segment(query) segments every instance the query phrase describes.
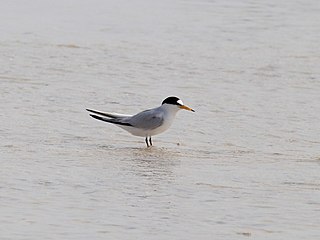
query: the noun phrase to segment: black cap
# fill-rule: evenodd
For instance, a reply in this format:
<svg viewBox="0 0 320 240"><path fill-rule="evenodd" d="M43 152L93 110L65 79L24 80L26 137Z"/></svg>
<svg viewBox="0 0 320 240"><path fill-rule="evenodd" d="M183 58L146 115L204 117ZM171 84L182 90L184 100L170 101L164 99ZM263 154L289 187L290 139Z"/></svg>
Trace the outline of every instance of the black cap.
<svg viewBox="0 0 320 240"><path fill-rule="evenodd" d="M163 99L162 105L165 104L179 105L183 105L177 101L179 101L181 102L181 101L178 97L172 96L171 97L167 97L164 101Z"/></svg>

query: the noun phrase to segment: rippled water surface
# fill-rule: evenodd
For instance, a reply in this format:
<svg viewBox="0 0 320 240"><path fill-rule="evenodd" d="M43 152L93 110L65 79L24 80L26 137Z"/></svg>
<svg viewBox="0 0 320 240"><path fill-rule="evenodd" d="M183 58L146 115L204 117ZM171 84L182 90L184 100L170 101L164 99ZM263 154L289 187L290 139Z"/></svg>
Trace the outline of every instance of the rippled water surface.
<svg viewBox="0 0 320 240"><path fill-rule="evenodd" d="M0 239L193 239L320 239L320 110L320 44L320 6L318 0L265 1L233 0L229 1L193 0L153 1L100 0L86 1L45 0L23 1L1 1L0 62L1 151L0 164ZM177 95L197 112L180 111L170 131L153 138L155 147L147 149L143 139L132 136L118 128L89 118L85 108L132 114L159 105L167 95Z"/></svg>

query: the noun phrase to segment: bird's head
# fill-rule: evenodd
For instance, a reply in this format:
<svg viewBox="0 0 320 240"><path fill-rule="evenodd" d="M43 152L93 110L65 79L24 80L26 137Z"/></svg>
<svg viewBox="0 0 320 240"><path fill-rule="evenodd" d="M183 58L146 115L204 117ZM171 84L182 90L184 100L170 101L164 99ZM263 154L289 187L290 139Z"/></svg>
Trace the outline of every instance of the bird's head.
<svg viewBox="0 0 320 240"><path fill-rule="evenodd" d="M174 107L178 108L176 109L178 110L182 109L190 111L195 112L194 110L187 106L183 104L182 100L177 97L173 96L169 97L167 97L164 101L163 99L162 105L166 105L172 107L170 106Z"/></svg>

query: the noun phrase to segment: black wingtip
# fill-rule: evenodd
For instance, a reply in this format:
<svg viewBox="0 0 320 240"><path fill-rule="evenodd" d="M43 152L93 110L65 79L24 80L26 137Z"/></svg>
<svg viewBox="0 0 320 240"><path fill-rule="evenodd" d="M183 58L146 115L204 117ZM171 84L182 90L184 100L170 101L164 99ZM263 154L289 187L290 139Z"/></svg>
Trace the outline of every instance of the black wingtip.
<svg viewBox="0 0 320 240"><path fill-rule="evenodd" d="M105 119L101 117L96 115L90 114L90 116L96 119L100 120L105 121Z"/></svg>
<svg viewBox="0 0 320 240"><path fill-rule="evenodd" d="M131 124L127 123L120 122L116 121L113 120L115 119L109 119L102 117L92 114L89 114L90 116L98 120L99 120L110 123L120 125L128 126L132 126Z"/></svg>

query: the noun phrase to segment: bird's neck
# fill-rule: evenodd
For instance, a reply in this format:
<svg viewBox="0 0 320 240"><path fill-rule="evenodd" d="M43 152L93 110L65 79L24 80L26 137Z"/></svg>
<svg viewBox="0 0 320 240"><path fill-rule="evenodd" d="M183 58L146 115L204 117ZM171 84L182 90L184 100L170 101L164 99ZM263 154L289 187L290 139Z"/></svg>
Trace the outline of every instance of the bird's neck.
<svg viewBox="0 0 320 240"><path fill-rule="evenodd" d="M175 117L176 113L180 110L179 108L173 105L165 105L167 104L161 106L161 108L163 108L168 116L170 116Z"/></svg>

